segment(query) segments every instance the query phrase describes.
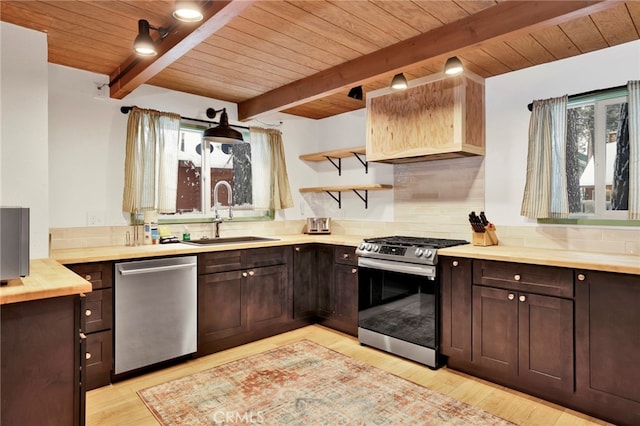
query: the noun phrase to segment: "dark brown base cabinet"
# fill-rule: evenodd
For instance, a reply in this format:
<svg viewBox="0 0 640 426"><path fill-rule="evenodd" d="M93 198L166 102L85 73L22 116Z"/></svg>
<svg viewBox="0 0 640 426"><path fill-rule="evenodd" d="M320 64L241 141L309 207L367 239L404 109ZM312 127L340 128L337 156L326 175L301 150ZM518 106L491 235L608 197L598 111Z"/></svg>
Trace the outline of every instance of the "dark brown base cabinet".
<svg viewBox="0 0 640 426"><path fill-rule="evenodd" d="M83 316L85 323L85 333L87 338L85 355L86 361L86 390L90 390L107 385L111 382L111 375L113 364L113 338L112 334L113 322L113 262L97 262L82 264L67 265L65 266L88 281L92 283L92 292L86 294Z"/></svg>
<svg viewBox="0 0 640 426"><path fill-rule="evenodd" d="M198 347L197 356L201 356L242 344L295 328L293 324L291 284L291 247L266 248L205 253L199 255L198 266L199 270L198 285Z"/></svg>
<svg viewBox="0 0 640 426"><path fill-rule="evenodd" d="M640 276L629 275L504 262L443 257L441 261L441 353L447 357L447 366L532 394L619 424L640 424L640 351Z"/></svg>
<svg viewBox="0 0 640 426"><path fill-rule="evenodd" d="M640 425L640 276L579 270L576 273L576 395L584 404L586 412L596 415L603 412L602 417L620 424Z"/></svg>
<svg viewBox="0 0 640 426"><path fill-rule="evenodd" d="M329 246L321 244L306 244L294 246L294 317L315 321L326 326L357 337L358 292L357 271L357 260L354 247L342 246Z"/></svg>
<svg viewBox="0 0 640 426"><path fill-rule="evenodd" d="M81 359L84 344L81 339L80 296L64 296L2 305L0 312L1 389L0 424L8 426L13 425L84 425L84 391L82 382Z"/></svg>

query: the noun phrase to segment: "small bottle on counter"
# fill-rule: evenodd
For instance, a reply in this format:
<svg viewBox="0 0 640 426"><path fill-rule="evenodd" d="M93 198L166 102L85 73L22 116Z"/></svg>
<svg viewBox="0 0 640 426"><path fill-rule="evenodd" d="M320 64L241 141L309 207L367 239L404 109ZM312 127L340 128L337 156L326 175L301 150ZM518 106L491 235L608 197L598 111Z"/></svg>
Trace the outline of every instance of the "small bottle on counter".
<svg viewBox="0 0 640 426"><path fill-rule="evenodd" d="M158 234L157 213L154 211L144 211L144 244L147 245L157 243L159 238ZM155 234L155 240L153 239Z"/></svg>
<svg viewBox="0 0 640 426"><path fill-rule="evenodd" d="M190 234L189 230L187 226L185 226L183 232L182 237L182 241L190 241Z"/></svg>

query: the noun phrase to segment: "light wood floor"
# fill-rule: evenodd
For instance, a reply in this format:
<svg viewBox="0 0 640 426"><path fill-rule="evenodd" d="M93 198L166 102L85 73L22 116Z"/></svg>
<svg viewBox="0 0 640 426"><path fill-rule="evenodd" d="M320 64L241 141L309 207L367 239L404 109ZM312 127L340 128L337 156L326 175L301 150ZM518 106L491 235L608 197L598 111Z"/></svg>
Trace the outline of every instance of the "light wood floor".
<svg viewBox="0 0 640 426"><path fill-rule="evenodd" d="M299 340L307 339L415 382L502 417L517 424L526 425L606 425L607 423L527 395L444 368L434 370L371 348L360 346L355 338L317 325L313 325L218 353L193 360L168 368L87 392L86 426L106 426L149 425L158 426L157 422L136 394L138 390L184 376Z"/></svg>

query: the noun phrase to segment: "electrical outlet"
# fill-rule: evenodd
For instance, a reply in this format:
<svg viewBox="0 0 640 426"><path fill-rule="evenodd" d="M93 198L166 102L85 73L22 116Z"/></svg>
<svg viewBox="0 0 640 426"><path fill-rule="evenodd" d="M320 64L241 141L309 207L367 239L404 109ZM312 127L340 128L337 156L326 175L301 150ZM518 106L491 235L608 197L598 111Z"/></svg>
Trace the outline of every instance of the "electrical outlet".
<svg viewBox="0 0 640 426"><path fill-rule="evenodd" d="M105 221L104 218L104 214L101 212L87 212L87 225L90 226L103 226Z"/></svg>

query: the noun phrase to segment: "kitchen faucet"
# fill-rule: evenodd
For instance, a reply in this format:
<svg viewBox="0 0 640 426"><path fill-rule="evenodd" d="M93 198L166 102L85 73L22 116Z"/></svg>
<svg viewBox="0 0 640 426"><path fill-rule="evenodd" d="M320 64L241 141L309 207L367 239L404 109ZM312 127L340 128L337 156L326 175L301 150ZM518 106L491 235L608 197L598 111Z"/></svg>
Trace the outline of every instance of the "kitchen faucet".
<svg viewBox="0 0 640 426"><path fill-rule="evenodd" d="M215 218L214 216L215 230L215 238L220 238L220 223L222 222L222 218L220 216L218 206L218 195L219 187L222 185L227 188L228 196L229 215L229 219L233 219L232 202L232 189L230 183L224 180L220 180L215 184L213 193L214 201L213 199Z"/></svg>

